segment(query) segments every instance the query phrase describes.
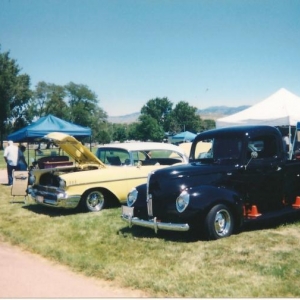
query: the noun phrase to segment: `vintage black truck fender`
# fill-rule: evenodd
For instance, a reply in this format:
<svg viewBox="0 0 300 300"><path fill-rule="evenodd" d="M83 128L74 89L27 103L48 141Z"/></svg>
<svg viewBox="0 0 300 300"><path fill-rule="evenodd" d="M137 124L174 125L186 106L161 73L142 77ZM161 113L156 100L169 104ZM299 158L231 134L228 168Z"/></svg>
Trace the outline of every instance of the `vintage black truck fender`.
<svg viewBox="0 0 300 300"><path fill-rule="evenodd" d="M241 226L243 222L243 202L240 196L236 191L229 189L225 187L220 187L208 185L199 185L201 186L193 187L187 191L190 193L190 203L185 213L190 215L187 217L190 218L192 214L195 214L195 217L204 220L206 216L213 207L219 204L226 205L233 215L236 226Z"/></svg>
<svg viewBox="0 0 300 300"><path fill-rule="evenodd" d="M221 204L226 205L233 215L236 226L239 227L243 224L243 206L241 196L235 191L224 187L220 187L209 185L201 185L188 189L188 193L190 194L190 203L188 207L184 212L180 213L176 210L176 204L173 202L169 203L167 210L168 214L174 218L184 221L186 220L192 227L196 224L205 219L205 217L214 206ZM135 188L138 192L137 201L133 204L134 210L134 216L143 219L149 219L147 208L147 184L143 184Z"/></svg>

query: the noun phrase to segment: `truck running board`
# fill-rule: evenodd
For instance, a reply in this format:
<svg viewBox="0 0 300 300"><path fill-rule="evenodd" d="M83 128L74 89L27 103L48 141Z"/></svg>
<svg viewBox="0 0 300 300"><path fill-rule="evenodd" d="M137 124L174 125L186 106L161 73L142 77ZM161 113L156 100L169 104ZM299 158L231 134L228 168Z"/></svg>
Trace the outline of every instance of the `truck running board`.
<svg viewBox="0 0 300 300"><path fill-rule="evenodd" d="M246 209L245 205L243 208L244 213L243 213L245 218L251 219L255 219L263 215L260 213L259 212L256 205L252 205L250 209ZM292 208L295 209L300 209L300 196L297 196L294 204L292 204Z"/></svg>

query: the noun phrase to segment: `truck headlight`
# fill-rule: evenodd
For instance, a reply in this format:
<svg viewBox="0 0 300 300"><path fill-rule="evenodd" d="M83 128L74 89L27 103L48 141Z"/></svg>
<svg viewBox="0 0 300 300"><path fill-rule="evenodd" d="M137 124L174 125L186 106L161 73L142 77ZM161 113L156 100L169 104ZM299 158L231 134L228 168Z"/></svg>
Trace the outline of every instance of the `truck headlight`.
<svg viewBox="0 0 300 300"><path fill-rule="evenodd" d="M183 191L176 200L176 205L177 211L181 213L185 210L189 203L190 197L189 193L187 191Z"/></svg>
<svg viewBox="0 0 300 300"><path fill-rule="evenodd" d="M136 188L134 188L128 193L127 200L127 205L130 207L134 204L137 199L138 195L138 190L137 192Z"/></svg>

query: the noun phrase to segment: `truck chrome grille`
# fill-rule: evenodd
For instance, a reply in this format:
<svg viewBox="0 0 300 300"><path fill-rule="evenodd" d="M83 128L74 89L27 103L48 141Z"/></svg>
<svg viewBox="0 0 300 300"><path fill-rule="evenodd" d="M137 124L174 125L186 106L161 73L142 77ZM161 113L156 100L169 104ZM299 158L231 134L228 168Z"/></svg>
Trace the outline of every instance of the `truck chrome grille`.
<svg viewBox="0 0 300 300"><path fill-rule="evenodd" d="M152 196L153 195L149 194L147 196L147 204L148 216L154 217L153 216L152 201Z"/></svg>
<svg viewBox="0 0 300 300"><path fill-rule="evenodd" d="M149 194L149 188L151 176L154 173L150 172L147 179L147 204L148 216L153 216L152 201L152 196L153 195Z"/></svg>

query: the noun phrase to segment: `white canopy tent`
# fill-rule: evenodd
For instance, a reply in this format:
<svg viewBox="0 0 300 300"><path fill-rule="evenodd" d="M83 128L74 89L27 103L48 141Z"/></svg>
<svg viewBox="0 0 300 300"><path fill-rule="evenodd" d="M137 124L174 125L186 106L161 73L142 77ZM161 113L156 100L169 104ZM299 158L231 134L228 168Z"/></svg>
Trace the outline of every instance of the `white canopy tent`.
<svg viewBox="0 0 300 300"><path fill-rule="evenodd" d="M216 126L217 128L233 126L252 125L269 125L279 127L288 127L288 132L290 144L293 139L291 132L291 127L296 127L298 122L300 119L300 97L290 92L283 88L282 88L264 100L254 105L249 108L235 114L216 120ZM291 156L292 150L290 146L290 154Z"/></svg>
<svg viewBox="0 0 300 300"><path fill-rule="evenodd" d="M296 126L298 121L300 120L300 97L290 92L283 88L282 88L264 100L242 111L232 115L225 117L216 120L216 126L217 128L233 126L240 125L260 125L283 126Z"/></svg>

